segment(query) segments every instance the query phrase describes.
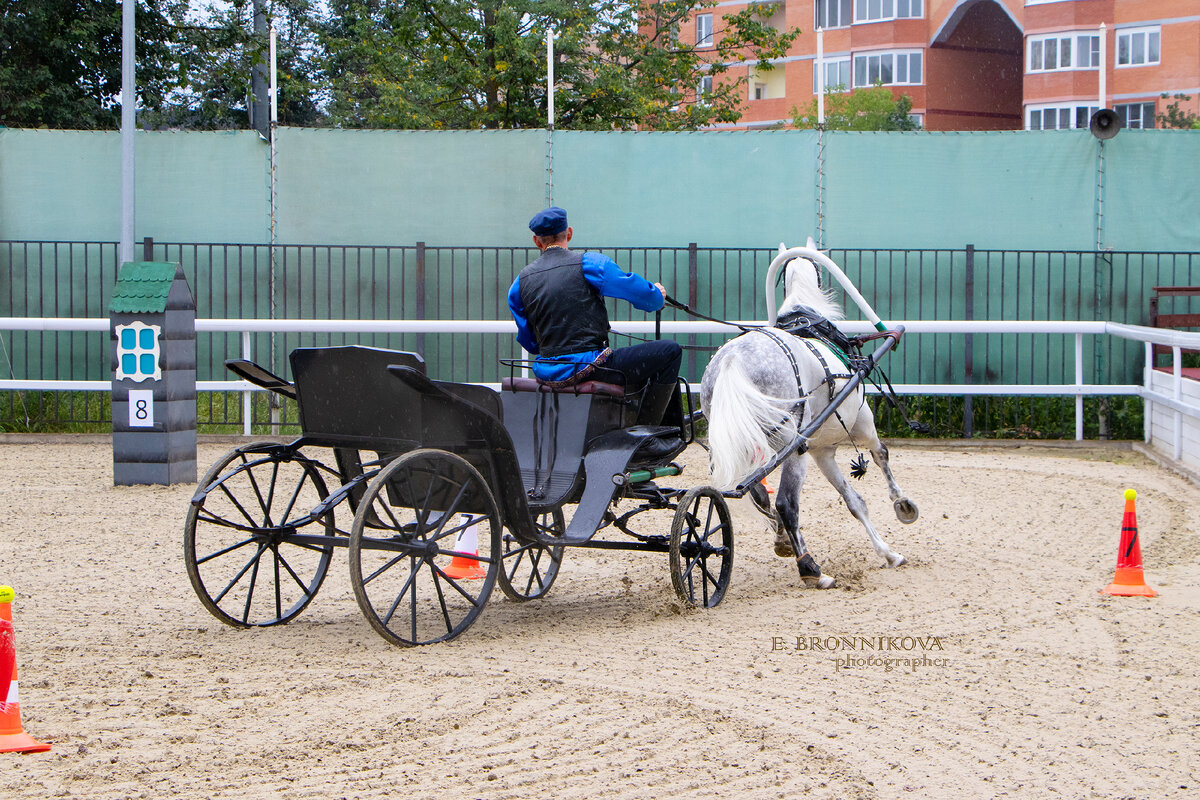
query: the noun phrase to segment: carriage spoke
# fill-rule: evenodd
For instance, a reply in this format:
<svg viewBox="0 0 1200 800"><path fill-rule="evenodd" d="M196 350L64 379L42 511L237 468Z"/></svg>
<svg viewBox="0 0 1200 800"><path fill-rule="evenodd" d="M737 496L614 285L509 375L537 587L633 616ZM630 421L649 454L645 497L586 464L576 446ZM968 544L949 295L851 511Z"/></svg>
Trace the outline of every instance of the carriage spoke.
<svg viewBox="0 0 1200 800"><path fill-rule="evenodd" d="M254 538L249 538L238 542L201 558L196 559L196 564L203 564L213 559L227 554L254 542Z"/></svg>
<svg viewBox="0 0 1200 800"><path fill-rule="evenodd" d="M248 622L256 584L257 580L259 566L261 562L261 555L264 549L260 546L259 553L259 557L255 558L250 578L242 616L241 620L244 625Z"/></svg>
<svg viewBox="0 0 1200 800"><path fill-rule="evenodd" d="M291 495L286 506L283 511L281 518L283 520L289 519L302 491L305 487L305 483L310 479L307 473L305 475L297 485Z"/></svg>
<svg viewBox="0 0 1200 800"><path fill-rule="evenodd" d="M261 529L253 523L249 525L242 524L225 518L214 515L206 510L202 509L197 513L197 520L218 526L240 531L257 531Z"/></svg>
<svg viewBox="0 0 1200 800"><path fill-rule="evenodd" d="M405 558L414 558L418 557L410 553L402 553L389 560L382 566L370 574L362 578L362 583L365 584L369 583L388 571ZM413 579L410 575L409 582Z"/></svg>
<svg viewBox="0 0 1200 800"><path fill-rule="evenodd" d="M307 586L288 561L280 551L278 545L275 548L275 557L292 579L300 590L307 596L308 590ZM280 582L279 578L277 574L277 586ZM277 596L280 591L277 590Z"/></svg>
<svg viewBox="0 0 1200 800"><path fill-rule="evenodd" d="M447 608L446 599L439 580L438 579L439 570L431 563L431 567L433 567L433 582L446 631L448 635L453 629L453 623L451 619L449 609ZM447 576L446 580L452 582Z"/></svg>
<svg viewBox="0 0 1200 800"><path fill-rule="evenodd" d="M246 469L245 473L247 476L254 495L258 502L260 510L263 512L263 524L268 527L272 526L271 516L269 509L269 503L264 499L261 487L253 469ZM272 460L270 477L272 489L278 478L279 463ZM246 463L243 455L243 464Z"/></svg>
<svg viewBox="0 0 1200 800"><path fill-rule="evenodd" d="M228 593L252 567L256 567L259 560L266 546L265 543L260 543L256 552L237 573L234 577L218 595L213 598L214 601L219 603ZM251 587L252 592L253 577L252 575Z"/></svg>
<svg viewBox="0 0 1200 800"><path fill-rule="evenodd" d="M255 528L259 527L255 520L245 509L225 484L226 483L222 483L218 486L230 502L245 519L251 528Z"/></svg>
<svg viewBox="0 0 1200 800"><path fill-rule="evenodd" d="M397 563L404 558L409 558L411 562L408 579L397 594L395 599L383 618L385 623L389 623L409 589L410 586L414 586L414 593L415 589L414 582L420 567L423 562L423 557L411 556L401 556L389 562L389 568ZM386 570L381 570L376 572L374 577Z"/></svg>
<svg viewBox="0 0 1200 800"><path fill-rule="evenodd" d="M438 566L432 562L428 562L434 574L433 578L435 585L438 585L437 575L445 581L473 606L480 606L479 598L468 593L460 586L460 582L448 575ZM482 559L474 559L478 561L482 561ZM439 589L439 595L441 594Z"/></svg>

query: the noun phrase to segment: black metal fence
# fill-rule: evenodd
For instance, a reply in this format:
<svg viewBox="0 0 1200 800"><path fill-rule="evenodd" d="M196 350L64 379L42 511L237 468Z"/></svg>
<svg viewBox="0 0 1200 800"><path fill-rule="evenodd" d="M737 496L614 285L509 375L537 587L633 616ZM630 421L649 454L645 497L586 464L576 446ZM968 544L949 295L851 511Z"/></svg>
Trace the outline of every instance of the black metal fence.
<svg viewBox="0 0 1200 800"><path fill-rule="evenodd" d="M198 318L508 320L506 291L519 270L537 255L531 247L482 247L282 245L219 243L168 243L145 240L142 258L180 263L195 294ZM1200 253L1053 251L981 251L969 246L955 250L832 250L829 254L885 320L1105 320L1145 325L1153 286L1200 284ZM1074 343L1066 336L1005 334L925 334L910 337L884 364L894 384L999 384L1072 382L1074 374ZM105 317L117 267L116 243L0 241L0 316L47 317ZM705 314L724 319L764 319L767 305L763 282L774 248L703 248L694 244L673 248L596 248L625 268L664 284L674 297ZM491 334L280 334L255 334L251 358L286 376L287 354L295 347L354 342L422 352L434 376L450 380L495 381L503 374L500 359L521 357L511 336ZM108 380L110 371L107 333L0 331L0 368L8 379ZM19 428L36 420L61 426L104 423L110 418L103 399L69 393L0 393L0 423ZM1085 383L1137 383L1143 356L1139 344L1087 337L1084 358ZM223 361L243 354L239 334L213 333L199 337L198 379L228 379ZM931 411L942 430L988 434L995 425L976 426L970 400L954 399ZM205 394L201 430L241 425L242 404L234 395ZM687 379L697 384L710 355L703 349L689 349L682 370ZM1037 425L1043 435L1074 435L1072 417ZM715 347L729 336L697 333L681 342L700 348ZM654 319L622 303L609 309L614 319ZM255 424L268 422L266 402L255 405ZM661 313L664 320L688 318L670 307ZM860 318L853 303L845 306L850 319Z"/></svg>

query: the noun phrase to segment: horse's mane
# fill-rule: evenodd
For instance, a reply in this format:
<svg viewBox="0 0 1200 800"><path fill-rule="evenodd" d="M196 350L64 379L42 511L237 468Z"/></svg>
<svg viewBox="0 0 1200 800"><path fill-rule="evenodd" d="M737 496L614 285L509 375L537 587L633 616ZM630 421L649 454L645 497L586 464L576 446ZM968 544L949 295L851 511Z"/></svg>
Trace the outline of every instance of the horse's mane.
<svg viewBox="0 0 1200 800"><path fill-rule="evenodd" d="M840 320L845 318L843 309L836 303L834 290L830 289L822 289L818 282L817 267L809 260L802 258L795 258L787 264L785 275L785 297L779 308L780 317L800 307L806 307L829 320Z"/></svg>

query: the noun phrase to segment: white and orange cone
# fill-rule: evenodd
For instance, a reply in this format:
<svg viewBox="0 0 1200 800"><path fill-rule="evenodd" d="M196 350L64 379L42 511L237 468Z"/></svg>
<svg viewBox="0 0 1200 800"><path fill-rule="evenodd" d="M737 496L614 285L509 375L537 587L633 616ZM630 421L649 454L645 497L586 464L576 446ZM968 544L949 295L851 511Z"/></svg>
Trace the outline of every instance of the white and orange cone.
<svg viewBox="0 0 1200 800"><path fill-rule="evenodd" d="M452 578L462 580L472 580L485 578L487 574L484 564L478 560L455 554L450 564L444 571L446 575ZM457 532L454 547L455 552L478 556L478 524L470 524Z"/></svg>
<svg viewBox="0 0 1200 800"><path fill-rule="evenodd" d="M22 727L18 691L18 678L15 653L15 635L12 623L11 604L14 597L13 588L0 585L0 752L44 752L51 749L51 745L40 742L25 734Z"/></svg>

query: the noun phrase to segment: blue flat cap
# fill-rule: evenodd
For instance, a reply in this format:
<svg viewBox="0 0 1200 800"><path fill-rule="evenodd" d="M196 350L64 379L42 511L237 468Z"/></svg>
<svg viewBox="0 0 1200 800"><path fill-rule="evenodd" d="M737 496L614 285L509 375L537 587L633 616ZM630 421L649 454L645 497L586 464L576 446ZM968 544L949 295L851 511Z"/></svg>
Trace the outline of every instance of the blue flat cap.
<svg viewBox="0 0 1200 800"><path fill-rule="evenodd" d="M546 236L561 233L567 229L567 215L564 209L552 206L537 213L530 221L529 228L535 235Z"/></svg>

